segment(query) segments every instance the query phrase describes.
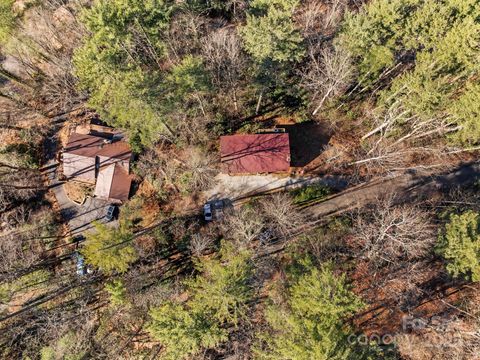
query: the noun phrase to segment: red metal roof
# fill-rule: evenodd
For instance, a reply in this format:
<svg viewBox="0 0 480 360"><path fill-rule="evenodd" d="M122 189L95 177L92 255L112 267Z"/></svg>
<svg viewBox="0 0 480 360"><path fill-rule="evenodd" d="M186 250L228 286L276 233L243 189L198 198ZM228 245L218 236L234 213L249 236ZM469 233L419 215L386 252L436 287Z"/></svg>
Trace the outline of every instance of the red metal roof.
<svg viewBox="0 0 480 360"><path fill-rule="evenodd" d="M260 134L221 136L220 142L221 159L226 171L231 174L254 173L288 172L290 165L290 150L289 137L288 133L280 133L278 134Z"/></svg>

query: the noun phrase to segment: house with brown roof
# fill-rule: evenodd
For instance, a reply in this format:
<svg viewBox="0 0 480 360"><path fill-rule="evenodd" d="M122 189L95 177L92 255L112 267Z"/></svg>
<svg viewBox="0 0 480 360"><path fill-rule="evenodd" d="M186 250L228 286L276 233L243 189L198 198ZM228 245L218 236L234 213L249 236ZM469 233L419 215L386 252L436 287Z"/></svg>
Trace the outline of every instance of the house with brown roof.
<svg viewBox="0 0 480 360"><path fill-rule="evenodd" d="M131 178L129 174L132 153L130 147L125 141L119 140L114 140L89 134L85 134L73 133L68 140L63 153L63 173L69 179L95 184L95 196L107 200L114 202L122 202L128 200L131 184Z"/></svg>
<svg viewBox="0 0 480 360"><path fill-rule="evenodd" d="M290 168L290 142L288 133L265 133L261 134L239 134L220 137L220 145L221 161L225 172L229 174L246 174L269 173L281 173L288 172Z"/></svg>

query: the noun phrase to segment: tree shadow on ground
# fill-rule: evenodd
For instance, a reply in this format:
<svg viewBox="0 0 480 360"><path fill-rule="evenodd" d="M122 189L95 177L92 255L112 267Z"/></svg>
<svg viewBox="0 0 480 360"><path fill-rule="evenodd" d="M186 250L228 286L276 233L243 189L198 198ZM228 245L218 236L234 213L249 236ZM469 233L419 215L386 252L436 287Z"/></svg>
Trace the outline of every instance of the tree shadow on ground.
<svg viewBox="0 0 480 360"><path fill-rule="evenodd" d="M312 122L305 122L303 123L288 125L281 125L281 127L286 129L289 134L290 139L291 159L291 167L304 167L314 160L321 154L331 138L331 131L326 126Z"/></svg>

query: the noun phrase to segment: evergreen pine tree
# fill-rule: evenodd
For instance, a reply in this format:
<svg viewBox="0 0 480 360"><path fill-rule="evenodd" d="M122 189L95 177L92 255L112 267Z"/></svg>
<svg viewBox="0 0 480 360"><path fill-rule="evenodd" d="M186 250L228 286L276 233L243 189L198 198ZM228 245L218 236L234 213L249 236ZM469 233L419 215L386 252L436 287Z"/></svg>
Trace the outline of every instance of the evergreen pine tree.
<svg viewBox="0 0 480 360"><path fill-rule="evenodd" d="M447 262L447 271L454 277L463 277L472 281L480 281L480 215L472 210L459 215L455 214L451 215L448 223L446 224L444 233L439 238L436 250L438 254L444 257Z"/></svg>

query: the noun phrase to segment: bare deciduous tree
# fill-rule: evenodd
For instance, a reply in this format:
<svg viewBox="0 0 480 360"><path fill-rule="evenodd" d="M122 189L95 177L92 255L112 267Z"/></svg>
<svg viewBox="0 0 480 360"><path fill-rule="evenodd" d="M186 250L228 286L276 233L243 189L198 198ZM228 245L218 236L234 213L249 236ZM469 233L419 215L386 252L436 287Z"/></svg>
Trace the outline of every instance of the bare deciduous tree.
<svg viewBox="0 0 480 360"><path fill-rule="evenodd" d="M330 0L326 3L328 3L328 8L325 13L323 20L323 25L324 29L332 29L332 30L336 28L340 25L344 12L347 8L348 4L345 0Z"/></svg>
<svg viewBox="0 0 480 360"><path fill-rule="evenodd" d="M417 169L422 170L436 169L437 171L442 169L446 170L452 166L451 160L458 156L457 151L450 151L440 144L429 144L424 142L420 142L416 144L392 144L392 138L371 138L364 141L361 147L357 147L352 153L354 159L357 159L348 165L360 168L363 173L375 174L382 173L393 173L397 171L401 171Z"/></svg>
<svg viewBox="0 0 480 360"><path fill-rule="evenodd" d="M28 10L29 21L23 22L18 26L9 43L8 50L15 72L22 75L14 82L22 84L22 98L29 97L42 102L46 114L50 112L56 113L69 110L72 106L77 105L85 100L85 95L76 89L76 79L73 75L73 70L71 59L74 50L80 42L85 29L76 21L73 9L77 6L68 1L61 2L52 0L48 0ZM30 87L30 91L26 88Z"/></svg>
<svg viewBox="0 0 480 360"><path fill-rule="evenodd" d="M226 237L235 240L241 247L248 247L253 240L257 239L265 225L264 220L259 214L257 210L249 207L242 207L234 212L227 214L223 227L223 231Z"/></svg>
<svg viewBox="0 0 480 360"><path fill-rule="evenodd" d="M315 116L322 107L326 100L332 97L341 95L346 89L353 77L354 73L351 56L346 50L338 46L331 48L323 48L318 53L315 47L309 48L309 62L306 70L301 74L302 80L302 85L311 95L312 103L316 104L313 114Z"/></svg>
<svg viewBox="0 0 480 360"><path fill-rule="evenodd" d="M204 116L202 112L197 110L195 107L191 107L189 116L182 112L172 113L172 119L175 124L175 132L177 135L177 141L180 143L192 145L198 145L208 143L211 135L208 130L212 122L211 116Z"/></svg>
<svg viewBox="0 0 480 360"><path fill-rule="evenodd" d="M173 186L178 191L194 192L204 190L210 187L218 171L215 165L216 161L214 156L197 148L191 147L186 150L184 155L178 154L168 150L160 148L151 149L141 156L137 164L137 173L148 180L159 192L166 186Z"/></svg>
<svg viewBox="0 0 480 360"><path fill-rule="evenodd" d="M320 34L321 36L322 20L325 9L323 8L325 7L323 3L318 1L308 1L298 12L296 19L301 29L304 38L309 39L313 38L317 39Z"/></svg>
<svg viewBox="0 0 480 360"><path fill-rule="evenodd" d="M323 37L337 28L344 12L347 7L347 3L342 0L329 0L325 1L306 1L304 6L299 9L296 18L297 22L300 26L302 32L308 43L317 42Z"/></svg>
<svg viewBox="0 0 480 360"><path fill-rule="evenodd" d="M196 233L192 235L189 246L189 249L193 255L198 257L202 256L207 249L211 248L215 240L211 237Z"/></svg>
<svg viewBox="0 0 480 360"><path fill-rule="evenodd" d="M188 187L190 191L199 191L207 189L211 186L218 171L215 166L216 160L212 155L199 150L198 148L192 148L188 151L189 155L185 162L185 171L189 174L190 178Z"/></svg>
<svg viewBox="0 0 480 360"><path fill-rule="evenodd" d="M277 236L286 237L294 232L304 225L306 220L302 213L294 206L291 196L285 193L278 193L264 199L261 203L261 207L266 219L268 226Z"/></svg>
<svg viewBox="0 0 480 360"><path fill-rule="evenodd" d="M200 41L202 34L208 32L208 23L205 17L199 12L185 8L177 12L171 22L171 26L166 41L169 48L168 55L174 57L170 59L171 63L175 63L186 55L196 53L202 45Z"/></svg>
<svg viewBox="0 0 480 360"><path fill-rule="evenodd" d="M43 207L32 211L31 205L19 204L11 211L0 213L0 282L16 278L17 276L31 270L32 265L36 264L44 254L45 246L49 243L56 241L57 229L53 212L49 207Z"/></svg>
<svg viewBox="0 0 480 360"><path fill-rule="evenodd" d="M37 247L38 244L34 241L29 241L21 236L14 232L9 233L0 237L0 276L1 282L14 278L17 270L27 269L39 260L41 253ZM24 234L33 236L33 233Z"/></svg>
<svg viewBox="0 0 480 360"><path fill-rule="evenodd" d="M238 112L238 101L237 94L244 76L247 61L245 55L242 50L240 38L234 29L227 28L223 28L214 32L202 40L202 51L206 60L206 64L212 74L212 78L215 85L219 88L227 92L232 99L235 112Z"/></svg>
<svg viewBox="0 0 480 360"><path fill-rule="evenodd" d="M394 147L407 141L417 141L421 139L435 135L448 133L456 131L460 128L455 125L455 121L447 117L437 117L423 118L417 115L412 115L410 111L404 109L401 103L397 101L384 110L376 109L372 115L373 121L376 127L363 136L362 141L374 135L378 135L378 139L375 144L377 146L382 145L390 147ZM394 133L394 141L388 141L388 140Z"/></svg>
<svg viewBox="0 0 480 360"><path fill-rule="evenodd" d="M394 205L394 196L390 196L380 200L374 205L372 210L366 214L360 214L356 217L354 225L356 239L357 239L363 248L362 256L370 260L373 266L381 266L384 264L393 264L402 259L409 261L422 258L430 252L435 238L434 228L430 221L428 213L413 205Z"/></svg>
<svg viewBox="0 0 480 360"><path fill-rule="evenodd" d="M22 168L1 163L0 164L0 211L4 211L9 210L13 207L22 203L26 203L35 197L40 191L45 189L39 171L34 169ZM11 154L9 158L15 158Z"/></svg>

